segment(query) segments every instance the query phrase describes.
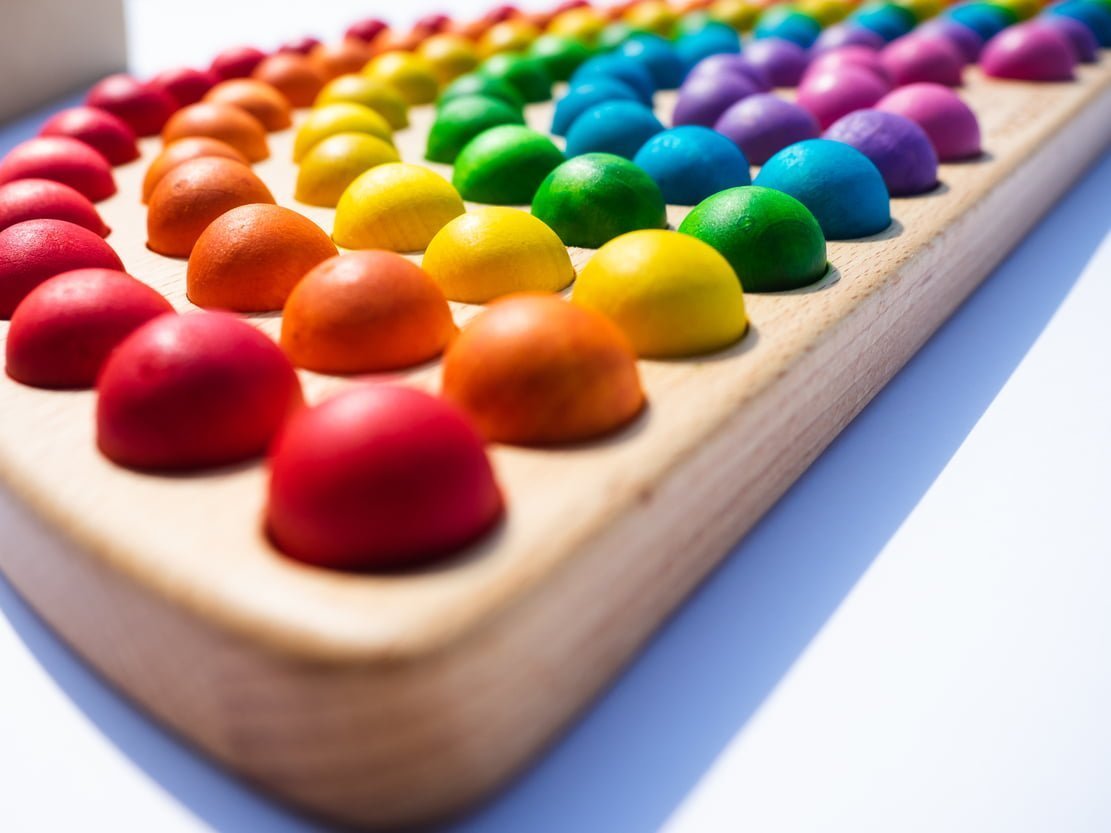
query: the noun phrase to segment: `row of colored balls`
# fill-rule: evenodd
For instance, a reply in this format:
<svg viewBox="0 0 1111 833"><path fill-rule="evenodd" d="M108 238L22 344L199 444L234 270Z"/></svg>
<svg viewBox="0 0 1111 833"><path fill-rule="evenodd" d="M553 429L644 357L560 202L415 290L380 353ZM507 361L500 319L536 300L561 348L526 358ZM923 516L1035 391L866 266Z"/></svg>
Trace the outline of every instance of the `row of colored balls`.
<svg viewBox="0 0 1111 833"><path fill-rule="evenodd" d="M335 567L393 567L455 549L489 526L502 513L502 501L482 446L484 440L531 445L585 441L617 430L638 416L646 404L636 363L637 353L669 355L718 350L742 337L747 325L741 288L728 262L709 245L677 232L642 230L604 246L580 273L570 302L553 293L512 293L495 301L458 333L441 288L446 280L474 271L510 281L519 266L558 289L575 277L565 249L542 223L515 209L486 208L461 217L444 229L426 255L427 271L393 252L367 251L338 255L324 233L299 214L273 205L248 205L230 211L206 229L190 261L190 294L212 292L219 307L229 306L227 278L256 293L275 293L286 272L308 268L286 299L279 347L255 327L225 311L177 315L158 292L124 273L121 261L97 235L61 220L29 220L0 231L0 259L25 263L23 277L48 275L18 300L8 329L6 370L14 380L41 388L97 388L97 445L105 456L123 467L155 471L208 469L258 457L271 447L269 531L280 548L294 557ZM409 366L445 352L441 398L393 386L363 386L305 411L294 365L342 373ZM492 232L520 239L509 259L484 245L476 251L473 236ZM397 515L358 508L345 488L357 488L359 500L406 510ZM435 478L403 477L413 471L435 472ZM359 416L336 424L337 410Z"/></svg>

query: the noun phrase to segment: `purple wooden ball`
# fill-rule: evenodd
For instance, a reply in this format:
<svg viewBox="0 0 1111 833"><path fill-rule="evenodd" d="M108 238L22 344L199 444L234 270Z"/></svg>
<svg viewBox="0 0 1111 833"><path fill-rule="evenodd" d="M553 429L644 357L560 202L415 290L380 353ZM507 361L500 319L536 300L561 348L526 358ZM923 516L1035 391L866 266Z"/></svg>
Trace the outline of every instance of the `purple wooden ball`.
<svg viewBox="0 0 1111 833"><path fill-rule="evenodd" d="M809 62L808 52L796 43L782 38L769 37L754 41L747 49L744 57L752 64L763 71L774 87L796 87Z"/></svg>
<svg viewBox="0 0 1111 833"><path fill-rule="evenodd" d="M918 34L943 37L955 46L964 56L966 62L973 62L977 60L983 46L983 40L975 30L950 18L944 17L938 17L924 23L914 31Z"/></svg>
<svg viewBox="0 0 1111 833"><path fill-rule="evenodd" d="M758 88L744 76L728 72L723 72L715 76L706 75L687 79L680 88L672 116L672 124L676 126L687 125L698 125L710 127L714 124L723 112L736 102L749 95L759 92Z"/></svg>
<svg viewBox="0 0 1111 833"><path fill-rule="evenodd" d="M862 46L877 51L883 48L887 42L878 33L865 27L846 23L839 23L824 30L811 48L811 52L816 55L845 46Z"/></svg>
<svg viewBox="0 0 1111 833"><path fill-rule="evenodd" d="M1062 32L1070 42L1078 61L1084 63L1093 63L1097 61L1100 47L1091 29L1079 20L1075 18L1060 14L1046 14L1037 18L1038 22Z"/></svg>
<svg viewBox="0 0 1111 833"><path fill-rule="evenodd" d="M962 82L962 72L965 61L962 52L948 40L938 35L931 36L912 33L897 39L889 44L881 53L881 59L895 86L926 82L941 84L948 86L960 86Z"/></svg>
<svg viewBox="0 0 1111 833"><path fill-rule="evenodd" d="M770 93L760 93L745 98L733 105L723 113L714 126L715 130L723 134L739 146L751 164L760 165L781 149L797 142L818 137L821 131L818 122L810 112L798 105Z"/></svg>
<svg viewBox="0 0 1111 833"><path fill-rule="evenodd" d="M915 83L892 91L876 104L876 109L901 115L917 123L927 134L941 161L954 161L972 158L981 155L981 135L977 119L970 107L949 87L931 83Z"/></svg>
<svg viewBox="0 0 1111 833"><path fill-rule="evenodd" d="M742 55L734 53L723 53L710 56L702 60L695 65L687 76L687 80L703 77L717 78L722 74L740 75L748 80L761 92L772 90L772 83L763 70L755 66Z"/></svg>
<svg viewBox="0 0 1111 833"><path fill-rule="evenodd" d="M849 114L836 121L824 134L824 138L845 143L854 147L870 159L879 170L891 196L907 196L928 192L937 186L938 156L925 131L913 121L899 114L866 108Z"/></svg>
<svg viewBox="0 0 1111 833"><path fill-rule="evenodd" d="M998 78L1032 81L1064 81L1073 79L1076 60L1073 44L1062 31L1046 24L1040 19L1008 27L986 43L981 54L980 65L986 75Z"/></svg>

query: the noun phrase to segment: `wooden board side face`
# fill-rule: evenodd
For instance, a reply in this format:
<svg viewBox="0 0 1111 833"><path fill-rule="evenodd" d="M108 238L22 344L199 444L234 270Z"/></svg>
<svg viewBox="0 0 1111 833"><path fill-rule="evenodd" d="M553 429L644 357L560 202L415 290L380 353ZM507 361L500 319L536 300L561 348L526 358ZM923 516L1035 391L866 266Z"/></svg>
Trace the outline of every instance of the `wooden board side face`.
<svg viewBox="0 0 1111 833"><path fill-rule="evenodd" d="M557 451L494 447L492 455L511 507L507 522L489 540L456 560L412 575L341 576L299 565L274 552L260 532L265 473L261 464L190 476L152 477L115 468L94 451L92 393L47 393L0 380L0 473L11 491L78 546L51 548L52 564L0 548L0 565L70 641L155 714L255 781L314 810L357 823L398 824L457 810L506 778L605 683L643 640L936 328L1106 143L1111 114L1111 72L1106 59L1067 86L1002 83L971 77L963 94L981 118L988 157L978 162L943 166L938 192L893 202L893 229L866 241L830 244L831 275L803 292L746 296L753 331L737 346L699 360L639 363L651 405L638 421L612 439ZM117 170L122 194L102 206L126 266L185 310L184 264L148 252L137 187L154 147L146 144L143 161ZM273 158L256 168L278 199L331 229L331 211L294 203L290 132L272 135ZM195 684L234 681L185 701L170 694L181 674L178 656L189 656ZM420 161L428 110L397 141L405 161ZM351 382L304 372L309 401L317 401ZM430 364L408 375L413 384L436 391L439 368ZM253 319L275 336L281 319L274 314ZM529 121L545 127L549 107L532 109ZM454 304L460 324L480 308ZM590 252L574 250L580 268Z"/></svg>

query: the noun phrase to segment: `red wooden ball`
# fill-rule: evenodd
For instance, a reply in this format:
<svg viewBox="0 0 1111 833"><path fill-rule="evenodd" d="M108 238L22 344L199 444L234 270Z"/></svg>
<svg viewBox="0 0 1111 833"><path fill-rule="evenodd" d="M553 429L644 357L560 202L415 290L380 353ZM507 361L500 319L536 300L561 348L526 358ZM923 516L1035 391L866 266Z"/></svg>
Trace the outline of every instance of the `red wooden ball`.
<svg viewBox="0 0 1111 833"><path fill-rule="evenodd" d="M167 314L146 323L130 335L113 351L104 365L97 384L97 442L102 454L122 466L149 470L189 470L231 464L262 455L281 425L302 402L300 384L291 363L269 337L242 319L226 313L191 313L183 315Z"/></svg>
<svg viewBox="0 0 1111 833"><path fill-rule="evenodd" d="M219 81L212 72L188 67L182 67L162 71L148 82L150 86L168 95L175 102L176 110L198 102Z"/></svg>
<svg viewBox="0 0 1111 833"><path fill-rule="evenodd" d="M386 22L377 18L369 18L354 22L345 30L344 37L357 39L367 43L373 42L376 37L389 28Z"/></svg>
<svg viewBox="0 0 1111 833"><path fill-rule="evenodd" d="M21 301L35 288L50 278L62 273L84 268L101 268L123 271L123 264L112 248L97 234L73 223L50 219L24 221L0 231L0 319L9 319Z"/></svg>
<svg viewBox="0 0 1111 833"><path fill-rule="evenodd" d="M304 36L284 42L276 51L277 54L292 54L307 55L316 47L322 43L321 39L311 36Z"/></svg>
<svg viewBox="0 0 1111 833"><path fill-rule="evenodd" d="M137 136L157 135L177 107L176 102L165 92L127 75L118 74L104 78L91 89L86 99L86 104L112 113L128 124Z"/></svg>
<svg viewBox="0 0 1111 833"><path fill-rule="evenodd" d="M413 32L419 35L428 35L440 33L446 30L450 25L452 21L448 15L441 13L429 13L419 18L413 25Z"/></svg>
<svg viewBox="0 0 1111 833"><path fill-rule="evenodd" d="M155 290L123 272L106 269L80 269L55 276L31 291L13 313L6 346L6 368L9 376L25 384L45 388L88 388L94 385L101 367L113 349L142 324L160 315L173 311L171 304Z"/></svg>
<svg viewBox="0 0 1111 833"><path fill-rule="evenodd" d="M240 46L227 49L217 55L213 60L210 66L210 71L220 80L249 77L261 61L266 57L266 53L254 47L248 46Z"/></svg>
<svg viewBox="0 0 1111 833"><path fill-rule="evenodd" d="M522 16L521 10L512 4L500 4L490 9L482 16L481 20L491 25Z"/></svg>
<svg viewBox="0 0 1111 833"><path fill-rule="evenodd" d="M364 384L293 416L272 449L267 524L272 541L288 555L316 565L349 570L374 570L412 567L454 554L492 528L503 513L503 500L480 436L460 411L445 401L415 389L387 384Z"/></svg>
<svg viewBox="0 0 1111 833"><path fill-rule="evenodd" d="M83 142L97 151L112 165L121 165L139 158L140 154L134 131L120 118L107 111L91 107L76 107L61 111L47 121L40 132L41 136L66 136Z"/></svg>
<svg viewBox="0 0 1111 833"><path fill-rule="evenodd" d="M66 221L88 229L105 238L110 231L91 202L83 195L71 187L54 181L39 179L20 179L0 186L0 231L18 223L35 219L53 219Z"/></svg>
<svg viewBox="0 0 1111 833"><path fill-rule="evenodd" d="M73 188L93 202L99 201L115 194L117 190L110 165L102 155L81 141L63 136L47 136L32 139L17 145L0 162L0 184L23 179L44 179L62 183Z"/></svg>

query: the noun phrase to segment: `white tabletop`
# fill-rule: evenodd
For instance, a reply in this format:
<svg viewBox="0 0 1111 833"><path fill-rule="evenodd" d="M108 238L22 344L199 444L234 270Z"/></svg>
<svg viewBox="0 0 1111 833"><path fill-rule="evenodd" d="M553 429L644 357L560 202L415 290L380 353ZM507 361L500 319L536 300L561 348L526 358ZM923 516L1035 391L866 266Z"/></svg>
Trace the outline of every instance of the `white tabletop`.
<svg viewBox="0 0 1111 833"><path fill-rule="evenodd" d="M1102 831L1111 830L1111 715L1111 348L1111 154L1107 154L809 470L581 721L510 790L450 831L473 833L696 833L852 831L856 833ZM323 830L243 786L151 722L83 665L0 580L0 831L81 831L88 833ZM207 6L237 8L232 1L164 5L154 0L132 0L133 62L144 73L244 39L264 44L311 29L332 36L360 3L337 3L317 14L318 27L298 25L305 4L291 4L251 27L233 13L219 33L183 34L188 19L204 19ZM12 510L0 503L0 546Z"/></svg>

